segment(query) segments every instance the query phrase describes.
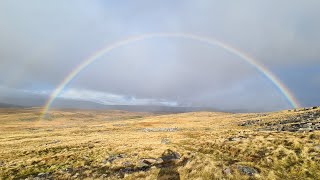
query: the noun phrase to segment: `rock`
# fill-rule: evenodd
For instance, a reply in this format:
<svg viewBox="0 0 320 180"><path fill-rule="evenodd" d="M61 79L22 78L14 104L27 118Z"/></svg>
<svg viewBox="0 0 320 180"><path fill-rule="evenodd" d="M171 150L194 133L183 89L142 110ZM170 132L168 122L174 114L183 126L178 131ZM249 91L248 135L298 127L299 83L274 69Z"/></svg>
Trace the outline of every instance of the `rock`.
<svg viewBox="0 0 320 180"><path fill-rule="evenodd" d="M37 175L38 176L36 177L43 178L47 177L47 173L40 173Z"/></svg>
<svg viewBox="0 0 320 180"><path fill-rule="evenodd" d="M141 162L149 165L153 165L157 163L157 160L152 158L148 158L146 159L142 159Z"/></svg>
<svg viewBox="0 0 320 180"><path fill-rule="evenodd" d="M124 158L126 156L123 154L118 154L116 155L112 155L108 158L105 160L107 161L111 163L115 160ZM103 162L107 163L105 161Z"/></svg>
<svg viewBox="0 0 320 180"><path fill-rule="evenodd" d="M139 162L139 164L137 166L137 170L142 171L148 171L146 170L150 169L151 165L147 164L143 162Z"/></svg>
<svg viewBox="0 0 320 180"><path fill-rule="evenodd" d="M69 167L65 169L66 172L71 174L72 172L73 174L73 168Z"/></svg>
<svg viewBox="0 0 320 180"><path fill-rule="evenodd" d="M126 162L122 162L122 165L126 167L131 166L132 166L132 163L129 161L124 161Z"/></svg>
<svg viewBox="0 0 320 180"><path fill-rule="evenodd" d="M94 149L94 145L92 144L88 144L88 148L92 149L93 147Z"/></svg>
<svg viewBox="0 0 320 180"><path fill-rule="evenodd" d="M156 162L156 164L160 164L164 163L164 162L162 158L158 158Z"/></svg>
<svg viewBox="0 0 320 180"><path fill-rule="evenodd" d="M282 126L278 126L277 129L278 132L283 131L284 127Z"/></svg>
<svg viewBox="0 0 320 180"><path fill-rule="evenodd" d="M170 140L166 138L164 138L161 140L161 144L169 144L170 142Z"/></svg>
<svg viewBox="0 0 320 180"><path fill-rule="evenodd" d="M255 125L261 122L261 120L250 120L243 122L238 125L240 126L250 126Z"/></svg>
<svg viewBox="0 0 320 180"><path fill-rule="evenodd" d="M314 130L311 128L299 128L298 132L312 132Z"/></svg>
<svg viewBox="0 0 320 180"><path fill-rule="evenodd" d="M141 130L144 132L174 132L179 131L179 128L145 128Z"/></svg>
<svg viewBox="0 0 320 180"><path fill-rule="evenodd" d="M51 173L39 173L34 179L42 180L46 179L44 180L53 179L51 176Z"/></svg>
<svg viewBox="0 0 320 180"><path fill-rule="evenodd" d="M311 128L312 127L312 123L303 123L302 126L304 128Z"/></svg>
<svg viewBox="0 0 320 180"><path fill-rule="evenodd" d="M230 137L229 136L228 141L239 141L246 138L247 137L241 136L237 136L239 137Z"/></svg>
<svg viewBox="0 0 320 180"><path fill-rule="evenodd" d="M317 109L319 107L315 106L313 107L311 108L313 109Z"/></svg>
<svg viewBox="0 0 320 180"><path fill-rule="evenodd" d="M316 151L320 151L320 145L315 146L313 147Z"/></svg>
<svg viewBox="0 0 320 180"><path fill-rule="evenodd" d="M256 174L258 174L258 172L255 168L246 166L238 165L237 168L241 174L246 174L244 175L252 176Z"/></svg>
<svg viewBox="0 0 320 180"><path fill-rule="evenodd" d="M228 167L224 169L223 168L223 173L228 176L229 175L233 174L231 173L231 169Z"/></svg>
<svg viewBox="0 0 320 180"><path fill-rule="evenodd" d="M126 168L120 170L120 172L127 174L129 174L135 172L134 168L130 167L126 167Z"/></svg>

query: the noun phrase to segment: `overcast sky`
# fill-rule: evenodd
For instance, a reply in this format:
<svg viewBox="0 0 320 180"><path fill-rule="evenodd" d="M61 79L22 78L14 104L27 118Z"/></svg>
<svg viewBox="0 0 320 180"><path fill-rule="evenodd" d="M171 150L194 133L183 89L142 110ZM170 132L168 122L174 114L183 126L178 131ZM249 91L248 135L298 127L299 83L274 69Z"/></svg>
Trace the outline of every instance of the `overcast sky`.
<svg viewBox="0 0 320 180"><path fill-rule="evenodd" d="M8 103L10 97L33 96L47 97L62 80L80 63L96 51L108 45L131 36L157 32L189 33L216 38L251 55L276 75L290 90L303 106L320 105L320 0L271 0L265 1L255 0L227 1L203 0L187 0L175 1L169 0L103 1L59 0L53 1L31 0L27 1L9 0L1 0L0 8L0 101ZM190 106L218 107L222 109L275 110L290 107L283 94L260 72L236 56L231 54L220 48L192 40L173 38L153 38L147 40L139 41L117 49L99 59L87 68L60 94L60 98L82 100L105 104Z"/></svg>

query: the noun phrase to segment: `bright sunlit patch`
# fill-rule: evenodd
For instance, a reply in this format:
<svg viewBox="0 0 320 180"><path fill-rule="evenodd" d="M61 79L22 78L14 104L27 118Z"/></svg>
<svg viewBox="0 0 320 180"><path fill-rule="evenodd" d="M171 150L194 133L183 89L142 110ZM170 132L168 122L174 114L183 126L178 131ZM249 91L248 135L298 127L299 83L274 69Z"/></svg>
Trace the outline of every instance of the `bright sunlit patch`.
<svg viewBox="0 0 320 180"><path fill-rule="evenodd" d="M226 43L218 40L203 36L193 34L185 33L148 33L150 34L145 34L138 36L131 37L107 46L97 51L91 56L86 59L81 63L67 76L64 79L57 87L50 96L47 102L44 107L43 114L44 115L47 113L55 99L56 99L65 87L83 70L95 61L107 53L111 52L113 50L127 45L134 42L152 38L180 38L189 39L205 43L222 48L228 52L233 54L246 62L254 67L272 82L281 92L286 98L288 102L294 108L300 107L299 103L297 100L287 87L269 70L263 65L246 53L229 45Z"/></svg>

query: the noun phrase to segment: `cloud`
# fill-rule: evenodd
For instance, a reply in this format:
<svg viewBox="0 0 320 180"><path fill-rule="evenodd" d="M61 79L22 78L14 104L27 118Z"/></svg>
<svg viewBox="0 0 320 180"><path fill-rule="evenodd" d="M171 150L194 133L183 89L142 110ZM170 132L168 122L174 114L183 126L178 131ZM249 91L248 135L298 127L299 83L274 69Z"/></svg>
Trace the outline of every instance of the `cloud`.
<svg viewBox="0 0 320 180"><path fill-rule="evenodd" d="M174 106L178 106L177 102L155 99L141 99L130 96L127 96L96 91L88 90L80 89L82 90L76 89L68 89L58 96L58 98L70 99L88 101L106 105L153 105Z"/></svg>
<svg viewBox="0 0 320 180"><path fill-rule="evenodd" d="M81 89L75 89L71 88L64 91L55 98L61 99L72 100L74 100L92 102L105 105L155 105L160 106L158 105L165 106L178 106L177 102L169 101L161 99L140 99L132 96L128 96L103 92L91 90ZM26 90L22 92L39 95L48 97L51 93L52 92L46 91Z"/></svg>
<svg viewBox="0 0 320 180"><path fill-rule="evenodd" d="M0 27L0 84L9 88L29 91L50 92L80 63L100 48L131 36L152 32L187 32L217 38L253 56L281 78L305 105L318 103L313 99L320 87L316 80L305 82L304 78L315 79L312 75L299 75L299 67L312 67L319 66L320 50L320 13L318 9L320 2L315 0L305 1L263 1L245 0L240 2L228 1L196 1L192 0L182 1L155 1L151 2L144 0L119 2L115 1L63 1L47 2L33 0L26 2L0 1ZM100 101L97 94L104 98L103 102L115 101L123 103L134 97L130 104L172 102L184 105L222 106L232 108L239 106L251 109L256 107L274 109L288 108L288 104L274 86L252 67L236 57L219 48L190 40L167 38L156 38L137 42L115 50L101 58L78 75L64 92L73 91L73 98L82 93L86 94L88 100ZM2 96L14 96L6 91ZM313 89L304 89L302 85L306 86ZM259 97L259 102L253 101Z"/></svg>

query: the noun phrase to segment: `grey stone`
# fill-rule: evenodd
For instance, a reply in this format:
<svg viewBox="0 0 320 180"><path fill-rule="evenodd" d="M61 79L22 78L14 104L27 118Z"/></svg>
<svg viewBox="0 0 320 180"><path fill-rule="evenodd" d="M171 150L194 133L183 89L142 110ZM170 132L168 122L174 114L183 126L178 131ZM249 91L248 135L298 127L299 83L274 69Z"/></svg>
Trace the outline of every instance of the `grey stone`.
<svg viewBox="0 0 320 180"><path fill-rule="evenodd" d="M144 132L174 132L179 131L179 128L175 128L177 127L173 128L145 128L141 130Z"/></svg>
<svg viewBox="0 0 320 180"><path fill-rule="evenodd" d="M231 175L232 173L231 174L231 170L228 166L227 168L223 169L223 173L226 175Z"/></svg>
<svg viewBox="0 0 320 180"><path fill-rule="evenodd" d="M315 146L313 147L316 151L320 151L320 145Z"/></svg>
<svg viewBox="0 0 320 180"><path fill-rule="evenodd" d="M170 140L166 138L164 138L161 140L161 144L169 144L170 142Z"/></svg>
<svg viewBox="0 0 320 180"><path fill-rule="evenodd" d="M149 165L153 165L157 163L157 160L152 158L145 158L147 159L142 159L141 162Z"/></svg>
<svg viewBox="0 0 320 180"><path fill-rule="evenodd" d="M71 174L73 172L73 168L69 167L65 169L66 172Z"/></svg>
<svg viewBox="0 0 320 180"><path fill-rule="evenodd" d="M126 161L121 164L126 167L131 166L132 166L132 162L128 161Z"/></svg>
<svg viewBox="0 0 320 180"><path fill-rule="evenodd" d="M244 175L252 176L256 174L258 174L257 168L256 170L255 168L246 166L238 165L237 168L241 174L246 174Z"/></svg>
<svg viewBox="0 0 320 180"><path fill-rule="evenodd" d="M137 169L140 171L145 171L147 170L152 166L143 162L139 162L138 166L137 164Z"/></svg>
<svg viewBox="0 0 320 180"><path fill-rule="evenodd" d="M116 160L119 159L121 159L125 157L125 154L119 154L115 155L112 155L107 158L105 162L104 160L103 163L106 163L107 161L111 163Z"/></svg>

